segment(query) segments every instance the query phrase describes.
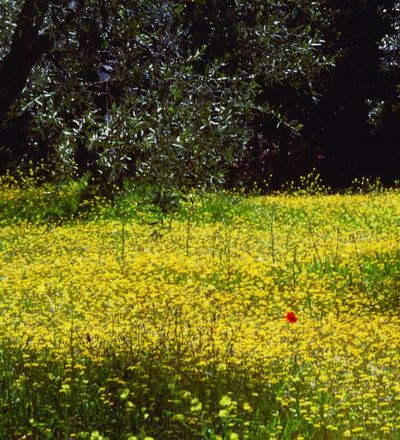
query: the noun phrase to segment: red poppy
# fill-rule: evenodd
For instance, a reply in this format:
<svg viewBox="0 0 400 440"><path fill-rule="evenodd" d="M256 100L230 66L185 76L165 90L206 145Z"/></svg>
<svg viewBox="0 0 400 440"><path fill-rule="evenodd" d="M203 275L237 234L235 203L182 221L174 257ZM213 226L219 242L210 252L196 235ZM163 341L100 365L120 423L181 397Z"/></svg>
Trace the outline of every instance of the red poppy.
<svg viewBox="0 0 400 440"><path fill-rule="evenodd" d="M285 320L290 323L296 323L298 319L294 312L292 311L288 311L285 316Z"/></svg>

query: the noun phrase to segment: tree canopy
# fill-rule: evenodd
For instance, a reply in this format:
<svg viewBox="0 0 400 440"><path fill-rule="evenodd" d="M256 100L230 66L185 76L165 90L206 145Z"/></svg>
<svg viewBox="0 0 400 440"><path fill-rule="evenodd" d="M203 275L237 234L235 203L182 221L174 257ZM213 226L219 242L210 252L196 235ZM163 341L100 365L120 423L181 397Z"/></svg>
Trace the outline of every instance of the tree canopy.
<svg viewBox="0 0 400 440"><path fill-rule="evenodd" d="M338 6L334 0L303 1L219 0L182 1L114 0L81 0L63 1L26 0L0 2L0 124L0 152L4 169L31 160L45 160L54 177L89 175L106 190L128 178L135 183L166 189L208 186L217 183L251 185L255 182L260 184L272 174L277 183L315 166L333 170L348 162L346 173L351 175L357 160L370 164L375 156L368 158L373 126L368 121L376 120L383 102L387 103L392 120L397 118L394 78L398 73L398 13L393 1L380 2L346 1ZM388 138L393 122L380 118L380 139ZM363 145L356 145L348 152L349 142L357 143L357 136ZM357 172L372 170L361 166Z"/></svg>

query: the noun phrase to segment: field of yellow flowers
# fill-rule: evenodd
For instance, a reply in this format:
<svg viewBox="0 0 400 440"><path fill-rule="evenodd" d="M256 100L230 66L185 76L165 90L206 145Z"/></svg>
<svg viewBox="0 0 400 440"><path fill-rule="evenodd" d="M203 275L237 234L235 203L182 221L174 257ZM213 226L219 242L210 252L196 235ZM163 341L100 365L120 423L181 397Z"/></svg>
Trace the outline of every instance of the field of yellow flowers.
<svg viewBox="0 0 400 440"><path fill-rule="evenodd" d="M186 215L173 217L162 226L145 221L99 215L89 220L76 220L65 223L0 219L0 439L215 439L400 439L400 193L394 189L356 195L279 195L226 198L216 195L192 204ZM4 208L21 194L3 186L0 195Z"/></svg>

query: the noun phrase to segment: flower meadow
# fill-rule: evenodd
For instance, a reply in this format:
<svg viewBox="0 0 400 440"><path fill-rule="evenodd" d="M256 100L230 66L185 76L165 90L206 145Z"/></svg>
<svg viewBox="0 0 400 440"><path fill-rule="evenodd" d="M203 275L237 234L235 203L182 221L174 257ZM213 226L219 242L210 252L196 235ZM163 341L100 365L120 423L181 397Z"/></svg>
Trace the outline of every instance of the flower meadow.
<svg viewBox="0 0 400 440"><path fill-rule="evenodd" d="M109 207L88 218L54 222L8 216L24 191L4 186L0 189L0 324L0 439L230 439L400 439L400 193L395 190L375 191L365 194L279 194L268 196L209 195L207 199L192 199L181 214L173 215L162 223L153 224L148 214L133 216L108 215Z"/></svg>

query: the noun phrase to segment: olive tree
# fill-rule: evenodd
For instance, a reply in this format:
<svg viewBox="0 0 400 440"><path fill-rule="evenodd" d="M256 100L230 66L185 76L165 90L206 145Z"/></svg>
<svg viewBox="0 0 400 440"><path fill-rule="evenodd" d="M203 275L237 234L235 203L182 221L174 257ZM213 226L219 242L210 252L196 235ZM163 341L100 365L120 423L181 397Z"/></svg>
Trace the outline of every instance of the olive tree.
<svg viewBox="0 0 400 440"><path fill-rule="evenodd" d="M377 127L383 125L387 116L393 114L400 114L400 108L399 100L400 92L400 3L397 1L392 9L384 9L380 12L389 17L391 21L391 31L384 36L379 43L379 47L381 51L381 61L382 73L392 78L394 86L385 96L381 96L380 99L371 100L370 122Z"/></svg>
<svg viewBox="0 0 400 440"><path fill-rule="evenodd" d="M333 61L320 50L324 43L318 29L325 15L322 2L293 1L208 1L89 0L55 2L40 0L26 0L22 3L4 1L0 37L6 40L6 31L15 31L0 65L0 80L8 82L14 73L20 77L8 90L0 94L0 117L3 123L22 113L29 116L29 128L26 143L28 151L35 152L52 164L55 176L90 175L108 191L128 178L135 183L161 188L180 188L197 187L222 182L227 166L237 163L245 155L249 139L254 135L255 121L262 115L293 132L301 130L301 122L293 118L284 98L281 103L274 92L283 84L300 94L314 97L318 88L318 77Z"/></svg>

